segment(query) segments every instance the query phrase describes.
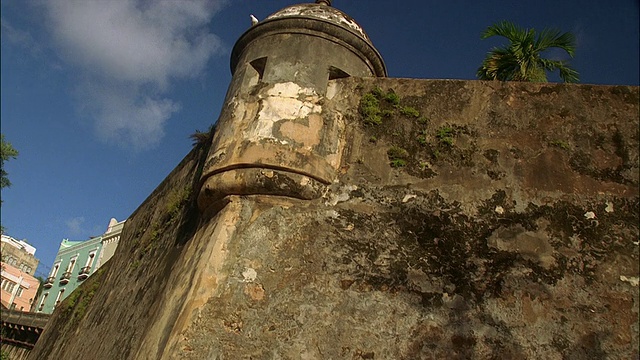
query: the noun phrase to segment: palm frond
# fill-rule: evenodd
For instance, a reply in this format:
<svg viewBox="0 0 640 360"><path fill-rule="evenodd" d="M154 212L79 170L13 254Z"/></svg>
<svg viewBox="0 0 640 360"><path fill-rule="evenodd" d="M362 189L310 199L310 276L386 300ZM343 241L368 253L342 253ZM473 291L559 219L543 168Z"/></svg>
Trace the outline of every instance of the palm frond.
<svg viewBox="0 0 640 360"><path fill-rule="evenodd" d="M482 80L493 80L508 81L513 80L519 70L515 56L510 48L494 48L487 55L480 68L478 69L477 74L478 78Z"/></svg>
<svg viewBox="0 0 640 360"><path fill-rule="evenodd" d="M526 34L526 30L519 27L513 23L509 21L504 20L496 24L491 25L481 33L481 39L486 39L493 36L501 36L506 38L510 40L521 41Z"/></svg>
<svg viewBox="0 0 640 360"><path fill-rule="evenodd" d="M557 47L564 50L573 57L575 50L575 36L569 32L563 33L555 29L545 29L538 33L533 29L523 29L508 21L503 21L488 27L481 35L481 40L493 36L503 36L511 42L507 45L499 48L493 48L486 56L476 73L477 77L482 80L520 81L543 82L548 81L546 71L560 70L560 78L566 82L578 82L578 73L564 61L550 60L542 58L541 54L545 49Z"/></svg>
<svg viewBox="0 0 640 360"><path fill-rule="evenodd" d="M563 65L558 67L559 71L559 75L561 79L565 82L570 83L575 83L579 82L579 73L575 70L567 65L563 64Z"/></svg>
<svg viewBox="0 0 640 360"><path fill-rule="evenodd" d="M555 71L561 63L561 61L555 60L544 59L540 59L540 63L545 70L548 71Z"/></svg>
<svg viewBox="0 0 640 360"><path fill-rule="evenodd" d="M536 47L541 51L545 50L545 49L549 48L549 44L553 42L556 38L560 37L561 33L559 30L552 28L544 28L538 35L536 41Z"/></svg>
<svg viewBox="0 0 640 360"><path fill-rule="evenodd" d="M536 41L536 47L539 51L543 51L550 48L559 48L564 50L572 57L574 56L576 47L576 40L574 35L570 32L562 33L558 30L554 29L544 29L539 35Z"/></svg>
<svg viewBox="0 0 640 360"><path fill-rule="evenodd" d="M541 59L541 65L543 66L544 70L552 72L559 69L559 74L561 79L565 82L570 83L575 83L579 81L579 75L577 71L570 67L566 61L558 60Z"/></svg>
<svg viewBox="0 0 640 360"><path fill-rule="evenodd" d="M546 72L544 68L538 64L534 64L528 69L526 80L522 80L524 81L535 82L548 82L548 80Z"/></svg>

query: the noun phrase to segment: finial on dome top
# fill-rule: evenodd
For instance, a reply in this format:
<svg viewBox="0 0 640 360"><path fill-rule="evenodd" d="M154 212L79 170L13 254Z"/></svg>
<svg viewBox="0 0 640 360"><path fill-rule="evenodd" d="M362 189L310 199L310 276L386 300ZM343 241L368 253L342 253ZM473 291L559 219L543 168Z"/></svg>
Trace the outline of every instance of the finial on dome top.
<svg viewBox="0 0 640 360"><path fill-rule="evenodd" d="M333 1L330 0L316 0L315 3L318 4L331 6L331 2Z"/></svg>

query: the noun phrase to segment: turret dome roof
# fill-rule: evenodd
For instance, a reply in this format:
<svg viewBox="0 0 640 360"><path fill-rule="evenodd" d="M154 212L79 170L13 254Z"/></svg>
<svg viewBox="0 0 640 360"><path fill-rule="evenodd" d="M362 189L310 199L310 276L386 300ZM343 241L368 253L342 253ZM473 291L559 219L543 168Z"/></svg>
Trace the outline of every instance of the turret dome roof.
<svg viewBox="0 0 640 360"><path fill-rule="evenodd" d="M308 4L297 4L286 7L267 17L265 21L287 18L305 18L317 20L333 24L341 27L361 37L370 43L371 41L360 25L352 18L343 12L333 7L322 4L306 3Z"/></svg>
<svg viewBox="0 0 640 360"><path fill-rule="evenodd" d="M245 48L256 39L283 33L287 34L307 35L321 37L348 48L367 63L373 75L383 77L387 75L386 68L382 58L363 29L353 18L341 11L331 6L331 0L317 0L316 3L307 3L288 6L274 13L263 20L252 25L239 39L232 50L231 59L231 71L235 74L235 69Z"/></svg>

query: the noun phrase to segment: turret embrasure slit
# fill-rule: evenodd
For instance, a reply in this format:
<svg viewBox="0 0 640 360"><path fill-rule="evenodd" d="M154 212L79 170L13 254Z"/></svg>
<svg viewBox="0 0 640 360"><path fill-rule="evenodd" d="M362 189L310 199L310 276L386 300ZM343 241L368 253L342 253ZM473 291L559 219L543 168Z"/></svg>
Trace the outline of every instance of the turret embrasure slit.
<svg viewBox="0 0 640 360"><path fill-rule="evenodd" d="M350 75L344 71L336 67L330 65L329 70L329 80L333 80L337 79L350 77Z"/></svg>

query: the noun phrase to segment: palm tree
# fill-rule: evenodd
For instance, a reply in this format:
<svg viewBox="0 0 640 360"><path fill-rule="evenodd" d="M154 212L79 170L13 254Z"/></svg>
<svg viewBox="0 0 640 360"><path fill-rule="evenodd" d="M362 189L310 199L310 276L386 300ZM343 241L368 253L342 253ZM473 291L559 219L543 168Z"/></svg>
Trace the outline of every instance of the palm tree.
<svg viewBox="0 0 640 360"><path fill-rule="evenodd" d="M573 58L575 51L575 37L571 32L562 33L558 30L552 29L545 29L537 35L535 29L523 29L508 21L503 21L487 28L481 35L482 40L496 35L507 38L511 43L506 46L493 48L487 55L477 72L477 77L482 80L521 81L538 82L547 82L547 71L559 70L560 78L565 82L579 82L578 72L570 67L566 60L553 60L542 58L541 53L551 48L559 48L564 50Z"/></svg>

